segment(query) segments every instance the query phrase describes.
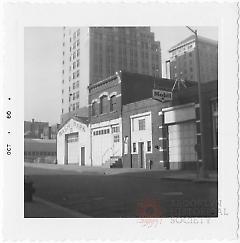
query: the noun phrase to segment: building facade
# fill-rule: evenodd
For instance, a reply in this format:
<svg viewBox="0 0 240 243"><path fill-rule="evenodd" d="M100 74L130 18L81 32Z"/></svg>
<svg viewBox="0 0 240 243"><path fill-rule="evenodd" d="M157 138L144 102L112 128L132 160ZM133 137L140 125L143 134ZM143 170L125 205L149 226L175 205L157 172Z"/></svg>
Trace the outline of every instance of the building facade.
<svg viewBox="0 0 240 243"><path fill-rule="evenodd" d="M172 95L172 99L162 102L153 98L153 89L162 90L165 92L171 91L175 80L159 79L150 76L126 72L119 72L114 75L89 86L89 124L85 126L85 131L84 135L70 129L72 120L67 121L58 132L58 150L58 163L68 160L68 163L77 163L81 165L154 169L196 169L196 167L201 165L201 156L199 149L201 140L199 110L197 86L196 82L186 82L186 87L179 90L175 89ZM218 137L217 122L218 117L217 104L217 81L213 81L202 84L203 105L204 113L203 124L207 167L210 169L217 169L217 153L218 149L217 142ZM74 134L76 141L83 141L82 146L76 143L70 148L68 144L68 137ZM86 163L80 163L81 159L81 154L80 147L85 147L84 153L88 154L85 158ZM69 153L74 154L70 156Z"/></svg>
<svg viewBox="0 0 240 243"><path fill-rule="evenodd" d="M170 59L170 79L186 80L197 81L197 71L198 71L196 55L196 42L195 37L196 36L192 35L171 48L169 52L171 56ZM200 64L200 68L201 82L206 82L211 81L218 80L218 42L204 37L198 36L198 45Z"/></svg>
<svg viewBox="0 0 240 243"><path fill-rule="evenodd" d="M84 118L78 117L72 117L66 122L61 127L58 132L57 137L57 164L77 164L81 166L91 166L90 147L90 133L88 120Z"/></svg>
<svg viewBox="0 0 240 243"><path fill-rule="evenodd" d="M155 40L154 33L150 31L150 27L95 27L77 28L63 27L63 36L62 85L61 96L62 110L61 123L63 123L66 117L65 113L77 113L80 108L87 107L88 103L88 85L95 83L108 77L114 75L117 70L124 70L136 73L149 75L161 78L162 74L161 63L161 53L160 42Z"/></svg>

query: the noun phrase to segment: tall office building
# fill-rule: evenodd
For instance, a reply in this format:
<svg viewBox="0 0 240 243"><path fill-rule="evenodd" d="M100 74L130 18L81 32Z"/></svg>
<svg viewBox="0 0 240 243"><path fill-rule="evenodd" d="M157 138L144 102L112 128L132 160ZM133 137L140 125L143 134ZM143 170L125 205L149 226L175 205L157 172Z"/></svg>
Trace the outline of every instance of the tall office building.
<svg viewBox="0 0 240 243"><path fill-rule="evenodd" d="M117 71L122 70L137 73L149 75L162 78L160 42L154 40L154 33L150 31L150 27L70 27L63 27L63 34L62 87L62 116L67 113L72 113L88 105L88 85L104 79L112 75Z"/></svg>
<svg viewBox="0 0 240 243"><path fill-rule="evenodd" d="M196 53L195 49L196 45L195 35L192 35L171 48L169 52L171 56L170 59L170 79L180 79L192 81L197 81L197 72ZM216 80L218 79L218 42L204 37L199 36L198 39L199 54L200 60L200 66L201 82L206 82Z"/></svg>

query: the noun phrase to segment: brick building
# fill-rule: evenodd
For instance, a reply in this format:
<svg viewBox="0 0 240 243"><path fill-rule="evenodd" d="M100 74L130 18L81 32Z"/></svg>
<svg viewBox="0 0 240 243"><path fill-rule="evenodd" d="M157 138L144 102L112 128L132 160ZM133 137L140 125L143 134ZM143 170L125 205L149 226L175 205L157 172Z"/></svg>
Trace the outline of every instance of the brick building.
<svg viewBox="0 0 240 243"><path fill-rule="evenodd" d="M198 165L201 166L201 156L197 150L200 146L201 136L200 129L199 110L197 86L194 86L174 91L172 101L163 103L155 100L151 98L123 105L123 166L126 167L158 168L177 169L196 169ZM217 136L218 132L217 121L218 116L217 107L217 81L213 81L202 85L202 89L204 117L203 118L203 124L206 156L205 157L208 169L217 169L217 155L218 149Z"/></svg>
<svg viewBox="0 0 240 243"><path fill-rule="evenodd" d="M89 126L89 134L86 133L85 141L89 141L89 161L85 163L92 166L104 166L108 167L116 165L131 168L136 167L148 169L157 169L161 168L172 169L191 169L196 168L197 162L201 163L201 159L197 151L199 144L201 135L199 129L199 110L197 88L196 82L186 82L186 87L179 90L175 89L172 96L172 99L166 102L161 102L153 98L153 89L162 90L165 92L171 91L174 84L174 80L156 78L151 76L121 71L112 76L89 86ZM206 156L209 169L217 169L217 80L203 85L204 130L206 142L205 142L207 154ZM71 132L71 128L64 136L69 136ZM81 139L80 132L77 139Z"/></svg>

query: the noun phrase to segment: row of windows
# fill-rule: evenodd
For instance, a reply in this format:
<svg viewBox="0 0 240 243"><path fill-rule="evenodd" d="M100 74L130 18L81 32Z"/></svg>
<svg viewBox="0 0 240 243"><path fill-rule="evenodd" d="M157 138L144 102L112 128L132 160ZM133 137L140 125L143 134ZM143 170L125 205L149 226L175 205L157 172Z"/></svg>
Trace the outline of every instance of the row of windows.
<svg viewBox="0 0 240 243"><path fill-rule="evenodd" d="M79 49L76 51L72 53L74 54L70 55L70 61L75 60L73 59L77 59L75 58L80 56L80 49Z"/></svg>
<svg viewBox="0 0 240 243"><path fill-rule="evenodd" d="M78 47L80 44L80 40L78 38L78 40L74 42L72 46L70 46L70 53L72 50L73 48L73 50L77 48L75 47Z"/></svg>
<svg viewBox="0 0 240 243"><path fill-rule="evenodd" d="M78 137L76 136L74 137L68 137L67 142L70 143L77 142L78 141Z"/></svg>
<svg viewBox="0 0 240 243"><path fill-rule="evenodd" d="M80 71L78 70L75 72L73 72L72 77L74 79L79 77L80 73Z"/></svg>
<svg viewBox="0 0 240 243"><path fill-rule="evenodd" d="M93 132L93 136L101 135L108 134L110 133L110 129L108 128L109 129L104 129L98 130ZM119 126L115 126L113 127L112 128L112 133L119 133L120 131L120 127Z"/></svg>
<svg viewBox="0 0 240 243"><path fill-rule="evenodd" d="M101 130L95 131L93 132L93 136L104 135L105 134L109 134L110 133L110 129L103 129Z"/></svg>
<svg viewBox="0 0 240 243"><path fill-rule="evenodd" d="M108 112L109 102L110 104L110 112L115 111L116 111L117 107L117 100L116 95L111 96L110 98L110 102L108 101L108 97L105 95L104 95L100 98L99 109L99 114L103 114ZM97 115L98 105L96 101L92 103L92 116L93 116Z"/></svg>
<svg viewBox="0 0 240 243"><path fill-rule="evenodd" d="M78 58L78 60L73 62L72 67L72 69L74 69L80 66L80 60Z"/></svg>
<svg viewBox="0 0 240 243"><path fill-rule="evenodd" d="M45 152L39 151L41 152L37 151L26 151L28 152L24 151L24 156L56 156L56 152Z"/></svg>
<svg viewBox="0 0 240 243"><path fill-rule="evenodd" d="M75 92L77 93L73 93L73 100L80 98L79 97L79 91Z"/></svg>
<svg viewBox="0 0 240 243"><path fill-rule="evenodd" d="M72 105L73 109L72 107L73 111L77 109L79 109L79 102L75 103ZM69 106L69 108L70 108L70 107Z"/></svg>
<svg viewBox="0 0 240 243"><path fill-rule="evenodd" d="M73 33L73 40L74 40L78 37L76 36L80 36L80 29L79 29ZM72 38L70 36L70 42L72 42Z"/></svg>
<svg viewBox="0 0 240 243"><path fill-rule="evenodd" d="M172 54L173 56L177 54L177 53L181 53L183 51L189 50L193 47L192 43L191 45L182 47L183 48L178 48L178 49L172 52ZM189 56L192 56L192 54L190 51Z"/></svg>

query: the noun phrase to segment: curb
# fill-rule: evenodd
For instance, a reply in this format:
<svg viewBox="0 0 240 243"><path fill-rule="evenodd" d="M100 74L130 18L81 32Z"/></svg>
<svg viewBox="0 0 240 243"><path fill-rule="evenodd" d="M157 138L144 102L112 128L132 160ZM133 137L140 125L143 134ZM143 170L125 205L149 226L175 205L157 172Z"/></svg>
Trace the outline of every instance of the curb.
<svg viewBox="0 0 240 243"><path fill-rule="evenodd" d="M182 178L167 177L163 177L160 179L167 180L187 181L185 182L189 181L188 182L190 181L196 183L218 183L218 180L206 179L198 179Z"/></svg>

